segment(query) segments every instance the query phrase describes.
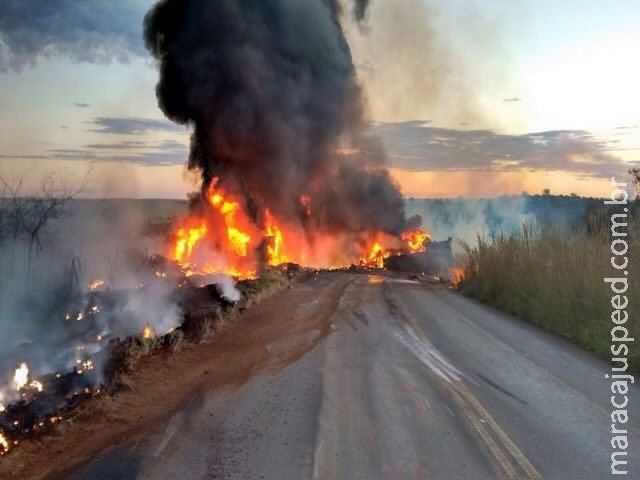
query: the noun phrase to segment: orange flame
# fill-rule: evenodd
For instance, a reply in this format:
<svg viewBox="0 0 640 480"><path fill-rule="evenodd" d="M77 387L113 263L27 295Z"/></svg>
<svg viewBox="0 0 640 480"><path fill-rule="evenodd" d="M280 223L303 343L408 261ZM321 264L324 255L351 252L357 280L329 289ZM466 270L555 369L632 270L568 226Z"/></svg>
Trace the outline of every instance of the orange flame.
<svg viewBox="0 0 640 480"><path fill-rule="evenodd" d="M453 283L455 287L457 287L461 284L465 277L463 268L458 267L454 267L453 269L454 279Z"/></svg>
<svg viewBox="0 0 640 480"><path fill-rule="evenodd" d="M384 268L384 260L390 257L391 253L383 248L379 242L375 242L370 248L366 257L363 257L359 263L363 266L380 269Z"/></svg>
<svg viewBox="0 0 640 480"><path fill-rule="evenodd" d="M251 247L254 236L252 226L241 204L217 185L220 181L216 178L212 183L206 197L208 210L206 214L189 216L175 231L175 242L173 248L173 258L181 265L188 276L198 273L208 274L225 273L242 278L255 278L255 269L244 265L254 264L253 260L245 262L240 260L249 258L253 253ZM218 255L211 259L210 251L219 250ZM222 236L226 237L226 241L221 241Z"/></svg>
<svg viewBox="0 0 640 480"><path fill-rule="evenodd" d="M269 210L265 211L265 231L267 239L270 239L267 245L267 263L272 266L282 265L289 262L289 258L283 253L284 245L284 237L280 228L279 228Z"/></svg>
<svg viewBox="0 0 640 480"><path fill-rule="evenodd" d="M252 239L250 235L239 228L238 223L238 213L241 207L238 202L231 200L226 200L222 191L216 191L216 186L219 180L215 179L210 189L209 198L210 205L216 209L222 214L226 227L228 239L236 254L241 257L246 257L248 247Z"/></svg>
<svg viewBox="0 0 640 480"><path fill-rule="evenodd" d="M338 268L354 264L377 268L384 268L384 260L393 255L426 251L424 244L429 235L419 230L410 231L398 236L377 232L332 232L316 230L305 222L305 217L313 217L311 198L307 193L300 196L300 218L283 222L269 210L265 210L249 213L245 202L221 186L219 178L214 178L206 195L204 208L200 213L193 212L176 226L171 252L173 259L181 265L186 275L226 273L241 279L255 278L260 264L275 266L290 263L319 268Z"/></svg>
<svg viewBox="0 0 640 480"><path fill-rule="evenodd" d="M154 333L151 327L147 324L144 328L142 334L142 338L146 340L149 340L153 338L154 337Z"/></svg>
<svg viewBox="0 0 640 480"><path fill-rule="evenodd" d="M425 242L431 238L429 234L421 230L417 229L411 231L403 232L400 237L406 243L410 253L418 253L425 252L426 250Z"/></svg>
<svg viewBox="0 0 640 480"><path fill-rule="evenodd" d="M95 279L97 280L94 280L90 283L89 288L92 291L94 291L104 286L105 286L105 281L100 279Z"/></svg>
<svg viewBox="0 0 640 480"><path fill-rule="evenodd" d="M10 443L6 436L5 438L4 432L0 431L0 447L2 447L2 450L0 450L0 455L4 455L8 452L10 448Z"/></svg>
<svg viewBox="0 0 640 480"><path fill-rule="evenodd" d="M184 262L187 258L191 256L194 246L207 234L207 228L205 224L203 224L199 227L195 228L180 228L176 233L177 239L175 249L174 260L180 262Z"/></svg>

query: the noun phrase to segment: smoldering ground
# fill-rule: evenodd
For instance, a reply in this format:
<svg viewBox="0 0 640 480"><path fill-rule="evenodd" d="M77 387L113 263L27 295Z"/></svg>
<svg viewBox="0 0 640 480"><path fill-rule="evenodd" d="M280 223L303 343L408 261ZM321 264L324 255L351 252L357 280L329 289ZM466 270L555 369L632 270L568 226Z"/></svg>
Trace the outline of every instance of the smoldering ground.
<svg viewBox="0 0 640 480"><path fill-rule="evenodd" d="M28 235L13 229L18 227L5 220L0 250L0 374L0 401L7 402L18 396L13 380L13 372L22 362L29 366L29 379L35 379L49 374L82 371L92 385L98 385L102 379L104 355L111 340L139 335L146 326L161 335L181 324L182 316L172 283L158 278L148 262L149 253L163 251L162 239L145 234L142 208L134 202L74 200L67 203L40 231L35 246ZM5 201L0 211L5 217L13 211ZM18 201L26 204L32 200L25 198Z"/></svg>

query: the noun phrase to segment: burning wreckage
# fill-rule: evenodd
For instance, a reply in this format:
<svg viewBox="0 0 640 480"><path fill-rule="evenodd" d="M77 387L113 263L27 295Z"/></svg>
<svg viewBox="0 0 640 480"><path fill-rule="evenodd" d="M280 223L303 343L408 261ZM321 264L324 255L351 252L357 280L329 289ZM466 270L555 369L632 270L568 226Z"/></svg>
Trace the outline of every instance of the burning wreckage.
<svg viewBox="0 0 640 480"><path fill-rule="evenodd" d="M348 45L340 23L347 20L338 0L308 0L292 2L267 2L255 0L162 0L149 11L143 23L146 47L157 61L161 77L157 86L158 103L168 118L192 130L188 167L202 178L201 190L191 198L189 215L177 222L164 255L133 261L140 265L135 288L116 289L106 280L96 280L87 288L74 283L49 312L48 351L58 351L56 358L46 358L31 345L19 345L3 358L2 365L22 357L0 382L0 453L5 454L23 438L50 429L83 399L115 387L119 372L126 368L126 348L152 341L170 343L173 335L196 336L200 321L217 317L242 297L237 288L250 291L263 273L276 267L291 272L294 264L316 269L334 269L356 265L369 268L402 269L407 254L426 255L429 235L420 229L421 218L405 218L403 197L384 165L383 156L365 121L363 99ZM356 1L355 18L363 20L368 1Z"/></svg>

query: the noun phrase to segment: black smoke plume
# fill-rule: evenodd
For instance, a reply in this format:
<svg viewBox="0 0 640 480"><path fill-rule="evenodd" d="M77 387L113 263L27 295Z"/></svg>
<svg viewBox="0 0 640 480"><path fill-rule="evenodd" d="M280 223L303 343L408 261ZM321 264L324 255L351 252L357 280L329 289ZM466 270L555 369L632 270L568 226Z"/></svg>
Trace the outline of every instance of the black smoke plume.
<svg viewBox="0 0 640 480"><path fill-rule="evenodd" d="M311 198L314 227L328 231L382 231L398 234L405 226L404 207L401 193L384 168L367 164L357 155L337 153L349 138L362 138L363 112L362 99L350 51L340 24L341 9L338 0L162 0L150 10L145 19L145 40L147 48L159 62L160 76L157 91L160 106L169 119L193 128L189 167L202 173L204 191L216 176L225 187L246 199L249 211L255 213L268 209L279 218L291 220L302 217L300 203L302 194ZM358 0L355 16L364 17L367 1Z"/></svg>

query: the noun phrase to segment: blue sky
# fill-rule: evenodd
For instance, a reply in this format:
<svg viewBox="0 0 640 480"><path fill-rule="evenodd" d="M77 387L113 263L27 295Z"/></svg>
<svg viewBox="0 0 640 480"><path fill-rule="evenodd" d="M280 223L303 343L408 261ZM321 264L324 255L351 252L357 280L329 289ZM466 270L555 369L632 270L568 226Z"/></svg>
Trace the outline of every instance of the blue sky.
<svg viewBox="0 0 640 480"><path fill-rule="evenodd" d="M383 137L390 168L408 196L470 196L541 191L545 186L556 192L599 196L606 194L608 177L623 174L629 162L640 160L640 95L636 84L640 74L640 4L629 0L616 2L455 0L444 2L373 0L366 29L344 21L361 81L367 92L372 129ZM195 186L194 178L185 171L189 132L167 122L157 107L154 89L157 78L155 66L141 44L142 20L151 0L86 1L50 0L46 12L36 0L7 0L0 7L0 174L11 179L25 174L27 188L36 189L43 173L58 170L80 178L90 162L95 165L88 196L162 197L182 198ZM468 179L482 178L480 185Z"/></svg>

